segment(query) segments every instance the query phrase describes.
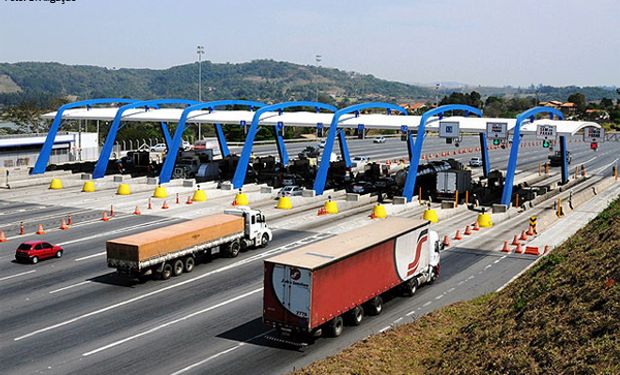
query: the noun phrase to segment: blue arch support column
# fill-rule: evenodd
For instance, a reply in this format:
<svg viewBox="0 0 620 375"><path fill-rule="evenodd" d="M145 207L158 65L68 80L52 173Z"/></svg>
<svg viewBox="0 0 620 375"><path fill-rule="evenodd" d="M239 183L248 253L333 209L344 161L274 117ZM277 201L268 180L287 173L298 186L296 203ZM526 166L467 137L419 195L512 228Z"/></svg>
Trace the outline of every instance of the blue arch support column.
<svg viewBox="0 0 620 375"><path fill-rule="evenodd" d="M510 153L502 197L500 203L508 208L512 200L512 192L514 181L514 176L516 169L518 158L518 154L521 136L520 131L520 127L522 122L527 119L533 122L537 114L546 113L553 117L555 114L561 121L563 118L562 112L556 109L548 107L535 107L525 111L517 116L515 126L513 130L513 140Z"/></svg>
<svg viewBox="0 0 620 375"><path fill-rule="evenodd" d="M487 138L486 133L479 133L480 145L481 151L483 175L487 179L490 171L489 152L488 154Z"/></svg>
<svg viewBox="0 0 620 375"><path fill-rule="evenodd" d="M407 111L403 108L394 104L378 102L369 102L350 106L336 111L333 117L329 128L325 146L322 153L321 160L314 184L314 190L317 195L322 195L324 191L326 181L330 163L330 157L333 149L333 145L338 131L338 125L340 117L346 114L355 113L356 117L358 116L361 110L373 108L384 108L388 110L388 114L393 110L397 111L407 116Z"/></svg>
<svg viewBox="0 0 620 375"><path fill-rule="evenodd" d="M172 140L168 127L167 123L163 122L161 122L160 125L161 129L168 151L169 152L174 149L171 148Z"/></svg>
<svg viewBox="0 0 620 375"><path fill-rule="evenodd" d="M412 131L407 131L407 142L408 154L410 162L414 157L414 148L415 144L414 140L413 133Z"/></svg>
<svg viewBox="0 0 620 375"><path fill-rule="evenodd" d="M344 131L345 130L341 128L339 129L338 130L338 136L339 144L343 161L345 162L345 167L347 168L351 168L351 161L347 143L346 142L346 136Z"/></svg>
<svg viewBox="0 0 620 375"><path fill-rule="evenodd" d="M253 110L265 106L266 104L259 102L243 100L220 100L216 101L206 102L200 103L198 102L185 108L182 113L173 138L171 149L178 150L182 140L182 136L185 129L188 118L191 112L206 109L210 112L220 107L231 106L246 106ZM170 181L176 160L177 153L168 153L163 164L159 179L161 183L166 183ZM221 124L215 124L215 128L219 146L223 157L230 155Z"/></svg>
<svg viewBox="0 0 620 375"><path fill-rule="evenodd" d="M88 109L95 105L104 104L114 104L118 103L123 104L137 102L133 99L115 98L99 98L65 104L58 109L55 117L51 125L47 136L34 167L31 172L31 174L40 174L44 173L47 166L54 142L56 136L62 121L62 117L64 112L69 109L84 107Z"/></svg>
<svg viewBox="0 0 620 375"><path fill-rule="evenodd" d="M93 178L100 178L104 176L109 160L115 140L124 112L128 110L143 107L148 110L150 108L156 108L160 105L170 104L185 105L190 105L197 104L197 101L181 99L154 99L156 100L138 101L127 104L119 108L112 123L104 144L99 158L95 166L95 169L93 173ZM178 151L178 145L174 148L168 148L168 154L174 154L177 149ZM165 127L162 124L162 129Z"/></svg>
<svg viewBox="0 0 620 375"><path fill-rule="evenodd" d="M470 112L482 118L482 112L480 109L465 105L457 104L451 104L438 107L425 112L422 116L417 131L417 136L413 148L413 153L403 191L403 195L409 203L413 197L420 157L425 136L425 130L426 122L433 116L442 114L449 111L465 111L467 116Z"/></svg>
<svg viewBox="0 0 620 375"><path fill-rule="evenodd" d="M563 134L561 137L560 135L560 141L561 163L562 166L561 171L561 184L563 185L567 183L569 179L568 170L567 149L566 138Z"/></svg>
<svg viewBox="0 0 620 375"><path fill-rule="evenodd" d="M275 131L276 143L279 156L280 163L284 165L288 165L289 159L287 151L285 145L283 137L284 124L282 122L278 122L278 123L275 127Z"/></svg>
<svg viewBox="0 0 620 375"><path fill-rule="evenodd" d="M255 137L258 130L258 126L262 115L267 112L272 111L277 111L281 114L283 109L294 107L313 107L317 112L321 109L332 111L337 111L334 106L318 102L302 101L296 102L286 102L263 107L257 110L250 125L242 151L232 182L234 188L238 189L242 188L246 175L249 161L252 150Z"/></svg>

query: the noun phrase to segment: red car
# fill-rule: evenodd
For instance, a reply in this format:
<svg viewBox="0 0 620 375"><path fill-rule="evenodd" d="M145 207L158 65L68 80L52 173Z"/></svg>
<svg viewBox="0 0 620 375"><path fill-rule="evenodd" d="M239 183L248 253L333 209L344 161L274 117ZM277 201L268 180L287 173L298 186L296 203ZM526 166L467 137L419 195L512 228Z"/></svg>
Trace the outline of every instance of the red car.
<svg viewBox="0 0 620 375"><path fill-rule="evenodd" d="M44 241L28 241L23 243L17 248L15 256L17 261L27 261L36 264L40 260L57 257L58 258L62 257L64 251L62 247L54 245Z"/></svg>

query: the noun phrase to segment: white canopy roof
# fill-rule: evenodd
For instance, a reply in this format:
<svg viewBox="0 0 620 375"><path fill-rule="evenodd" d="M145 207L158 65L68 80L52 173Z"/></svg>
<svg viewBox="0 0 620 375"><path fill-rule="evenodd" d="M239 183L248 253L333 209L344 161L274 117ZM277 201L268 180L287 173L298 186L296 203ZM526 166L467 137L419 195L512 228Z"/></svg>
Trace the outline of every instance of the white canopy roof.
<svg viewBox="0 0 620 375"><path fill-rule="evenodd" d="M356 117L351 113L340 117L339 127L348 128L357 128L361 123L365 128L374 129L398 130L404 125L410 130L415 130L419 125L422 116L411 116L379 114L362 114ZM333 114L301 111L297 112L267 112L262 115L260 123L264 125L276 125L281 122L286 126L307 127L314 127L320 123L326 128L330 126ZM243 121L249 125L254 117L255 112L244 110L215 110L211 112L204 110L192 111L188 117L188 123L233 124L239 124ZM161 122L174 123L179 122L183 109L178 108L171 108L151 109L137 108L125 111L123 115L123 121L144 122ZM549 124L557 126L558 134L574 134L585 127L601 127L594 122L576 121L548 120L544 119L522 123L521 130L522 134L535 134L537 124ZM516 120L504 118L486 118L454 116L444 117L441 121L459 122L460 132L486 132L486 122L507 122L509 132L514 128ZM63 120L93 120L112 121L116 115L118 107L98 108L79 108L66 110L63 114ZM438 117L432 117L427 123L426 130L437 132L440 121ZM52 119L56 116L56 112L51 112L42 116L46 119Z"/></svg>

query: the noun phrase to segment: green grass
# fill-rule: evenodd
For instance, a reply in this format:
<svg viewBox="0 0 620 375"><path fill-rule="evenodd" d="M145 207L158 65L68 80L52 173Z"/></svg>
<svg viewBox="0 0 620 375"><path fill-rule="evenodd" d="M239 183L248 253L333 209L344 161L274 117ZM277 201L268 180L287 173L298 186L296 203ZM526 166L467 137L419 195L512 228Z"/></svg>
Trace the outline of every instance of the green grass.
<svg viewBox="0 0 620 375"><path fill-rule="evenodd" d="M415 322L369 338L336 355L299 370L297 374L594 374L620 374L620 200L617 200L580 231L501 292L491 293L471 301L455 304L436 311Z"/></svg>

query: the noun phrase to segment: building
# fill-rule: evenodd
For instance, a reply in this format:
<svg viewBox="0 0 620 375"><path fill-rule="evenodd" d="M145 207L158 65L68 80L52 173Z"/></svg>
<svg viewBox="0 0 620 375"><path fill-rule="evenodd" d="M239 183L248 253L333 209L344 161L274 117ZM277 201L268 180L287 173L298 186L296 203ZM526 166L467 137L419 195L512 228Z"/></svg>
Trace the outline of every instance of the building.
<svg viewBox="0 0 620 375"><path fill-rule="evenodd" d="M17 167L29 167L34 165L46 138L47 134L9 134L7 135L0 135L0 167L8 168ZM75 132L65 132L57 134L53 147L50 159L50 164L57 164L75 161L81 161L96 160L99 156L99 150L97 137L97 133Z"/></svg>

